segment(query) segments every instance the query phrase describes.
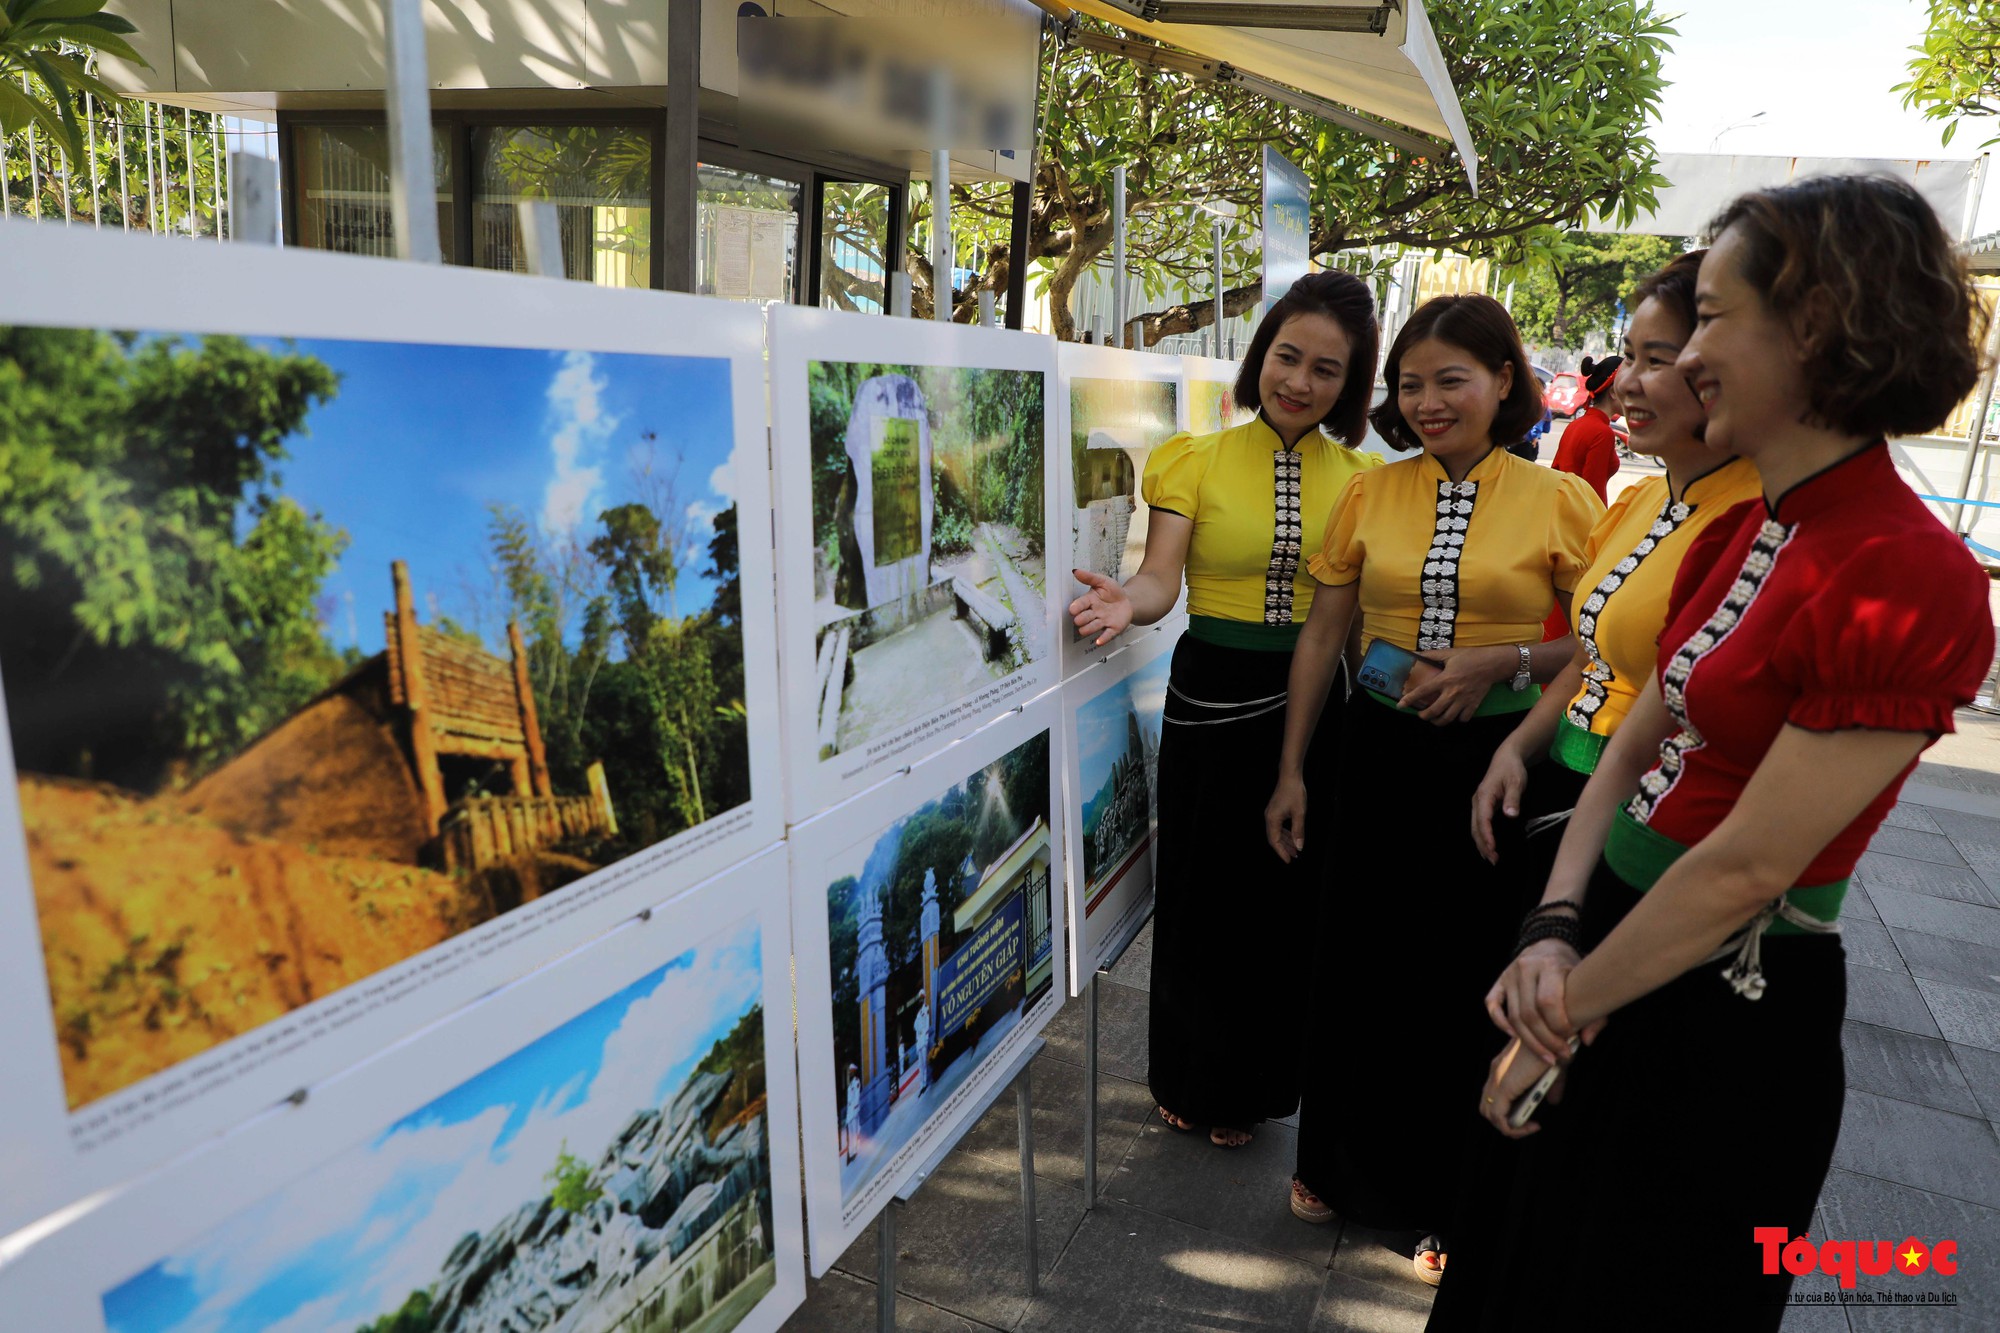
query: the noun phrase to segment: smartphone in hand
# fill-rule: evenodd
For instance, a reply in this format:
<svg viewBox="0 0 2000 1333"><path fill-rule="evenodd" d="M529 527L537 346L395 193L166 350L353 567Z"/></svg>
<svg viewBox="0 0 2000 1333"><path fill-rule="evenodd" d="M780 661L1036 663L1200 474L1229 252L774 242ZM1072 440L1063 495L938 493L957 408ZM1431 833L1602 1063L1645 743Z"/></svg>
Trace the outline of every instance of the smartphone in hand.
<svg viewBox="0 0 2000 1333"><path fill-rule="evenodd" d="M1527 1092L1514 1104L1509 1113L1507 1122L1510 1128L1522 1129L1534 1115L1565 1067L1562 1063L1550 1066ZM1580 1036L1574 1035L1568 1040L1568 1050L1572 1056L1580 1049L1581 1041Z"/></svg>

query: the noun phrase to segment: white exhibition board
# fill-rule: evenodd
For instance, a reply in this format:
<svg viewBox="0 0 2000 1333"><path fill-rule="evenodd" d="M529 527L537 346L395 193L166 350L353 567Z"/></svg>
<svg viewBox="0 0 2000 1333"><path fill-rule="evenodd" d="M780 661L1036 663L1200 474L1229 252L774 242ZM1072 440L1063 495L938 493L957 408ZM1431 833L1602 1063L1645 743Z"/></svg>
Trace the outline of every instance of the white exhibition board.
<svg viewBox="0 0 2000 1333"><path fill-rule="evenodd" d="M1056 882L1062 876L1058 697L1053 691L875 789L791 831L800 1083L811 1272L821 1276L933 1151L960 1128L1008 1065L1063 1003L1066 945Z"/></svg>
<svg viewBox="0 0 2000 1333"><path fill-rule="evenodd" d="M1179 357L1083 344L1062 344L1058 354L1063 431L1051 453L1059 476L1060 498L1069 545L1066 567L1059 561L1050 585L1062 589L1058 633L1064 678L1069 678L1117 649L1117 641L1100 646L1091 638L1078 635L1066 605L1086 590L1070 571L1081 568L1123 582L1138 572L1145 551L1150 511L1139 491L1151 450L1179 432L1184 415ZM1184 588L1174 611L1185 607Z"/></svg>
<svg viewBox="0 0 2000 1333"><path fill-rule="evenodd" d="M0 326L19 377L0 376L20 471L0 510L0 663L11 742L0 753L0 1234L194 1147L783 836L772 566L760 532L768 505L760 312L712 300L300 250L229 245L0 222Z"/></svg>
<svg viewBox="0 0 2000 1333"><path fill-rule="evenodd" d="M1114 959L1151 915L1157 852L1157 768L1171 655L1186 625L1184 616L1133 629L1107 646L1117 650L1062 686L1063 759L1066 797L1067 917L1070 937L1071 995L1079 995L1092 975Z"/></svg>
<svg viewBox="0 0 2000 1333"><path fill-rule="evenodd" d="M471 1330L642 1327L773 1333L804 1298L784 848L780 845L679 895L315 1089L300 1106L282 1106L111 1196L0 1269L0 1302L9 1328L86 1333L190 1333L231 1327L345 1333L423 1308L435 1326Z"/></svg>
<svg viewBox="0 0 2000 1333"><path fill-rule="evenodd" d="M779 305L770 314L770 365L789 815L795 825L956 741L1057 681L1056 631L1064 584L1051 575L1046 548L1068 531L1057 507L1055 343L1046 336Z"/></svg>

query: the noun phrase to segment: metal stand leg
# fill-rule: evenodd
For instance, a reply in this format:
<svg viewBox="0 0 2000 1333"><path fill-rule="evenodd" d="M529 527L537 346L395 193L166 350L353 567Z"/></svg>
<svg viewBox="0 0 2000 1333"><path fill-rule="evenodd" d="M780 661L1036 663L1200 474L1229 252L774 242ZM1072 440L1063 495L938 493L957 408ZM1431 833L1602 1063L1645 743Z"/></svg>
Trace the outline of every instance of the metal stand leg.
<svg viewBox="0 0 2000 1333"><path fill-rule="evenodd" d="M1098 977L1094 972L1086 981L1084 995L1086 1032L1085 1065L1086 1089L1084 1107L1084 1206L1086 1210L1093 1209L1096 1197L1098 1082Z"/></svg>
<svg viewBox="0 0 2000 1333"><path fill-rule="evenodd" d="M895 1327L896 1239L895 1212L901 1205L892 1201L880 1212L878 1226L878 1333L894 1333Z"/></svg>
<svg viewBox="0 0 2000 1333"><path fill-rule="evenodd" d="M1024 1239L1024 1258L1027 1292L1032 1299L1038 1292L1038 1275L1032 1107L1032 1064L1022 1070L1016 1084L1017 1116L1018 1120Z"/></svg>

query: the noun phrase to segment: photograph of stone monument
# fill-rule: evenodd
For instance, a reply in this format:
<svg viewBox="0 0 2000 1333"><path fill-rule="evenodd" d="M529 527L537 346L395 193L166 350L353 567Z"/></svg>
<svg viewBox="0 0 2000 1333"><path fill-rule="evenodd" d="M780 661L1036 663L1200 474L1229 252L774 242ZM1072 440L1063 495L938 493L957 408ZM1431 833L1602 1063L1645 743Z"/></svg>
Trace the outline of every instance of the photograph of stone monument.
<svg viewBox="0 0 2000 1333"><path fill-rule="evenodd" d="M209 1333L237 1329L313 1333L519 1333L727 1333L776 1286L770 1136L794 1131L768 1121L762 938L754 917L718 932L343 1154L102 1294L109 1333ZM789 1053L788 1019L771 1050Z"/></svg>
<svg viewBox="0 0 2000 1333"><path fill-rule="evenodd" d="M1137 572L1144 555L1149 513L1138 491L1151 449L1176 433L1177 385L1172 381L1078 377L1069 383L1071 496L1071 566L1123 581ZM1065 632L1076 637L1073 624Z"/></svg>
<svg viewBox="0 0 2000 1333"><path fill-rule="evenodd" d="M814 728L821 760L849 751L1016 672L1044 652L1047 586L1045 563L1044 374L1030 371L815 361L808 366L813 495Z"/></svg>
<svg viewBox="0 0 2000 1333"><path fill-rule="evenodd" d="M1045 730L904 817L826 868L841 1198L849 1198L887 1164L1035 1005L1052 981L1054 912L1049 784L1050 736Z"/></svg>
<svg viewBox="0 0 2000 1333"><path fill-rule="evenodd" d="M0 325L0 413L11 435L0 455L0 662L30 882L7 891L32 892L69 1108L95 1102L743 805L751 794L728 359Z"/></svg>

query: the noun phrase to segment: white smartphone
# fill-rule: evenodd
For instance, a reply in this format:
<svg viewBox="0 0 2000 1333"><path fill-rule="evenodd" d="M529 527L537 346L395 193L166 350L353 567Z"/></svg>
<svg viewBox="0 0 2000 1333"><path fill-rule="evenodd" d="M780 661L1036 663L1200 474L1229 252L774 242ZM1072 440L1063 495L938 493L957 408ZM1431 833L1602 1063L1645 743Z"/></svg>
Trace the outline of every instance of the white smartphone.
<svg viewBox="0 0 2000 1333"><path fill-rule="evenodd" d="M1508 1116L1508 1126L1515 1129L1523 1128L1533 1116L1563 1070L1565 1066L1558 1064L1549 1067L1536 1082L1512 1107ZM1573 1056L1581 1047L1580 1037L1573 1035L1568 1042L1569 1053Z"/></svg>

